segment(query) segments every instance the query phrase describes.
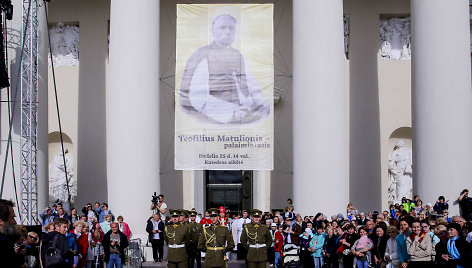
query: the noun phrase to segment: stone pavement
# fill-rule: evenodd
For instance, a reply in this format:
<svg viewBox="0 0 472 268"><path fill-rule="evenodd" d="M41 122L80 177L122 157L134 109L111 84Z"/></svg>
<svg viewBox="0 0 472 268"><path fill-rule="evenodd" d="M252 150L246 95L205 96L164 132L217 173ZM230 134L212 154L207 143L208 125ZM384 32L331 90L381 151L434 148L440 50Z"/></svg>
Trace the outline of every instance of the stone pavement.
<svg viewBox="0 0 472 268"><path fill-rule="evenodd" d="M228 268L241 268L246 267L245 262L246 261L240 260L233 260L228 262ZM142 265L143 268L148 267L167 267L167 261L163 262L153 263L152 261L150 262L144 262ZM202 268L204 268L204 264L202 260ZM196 267L196 266L197 265L193 266Z"/></svg>

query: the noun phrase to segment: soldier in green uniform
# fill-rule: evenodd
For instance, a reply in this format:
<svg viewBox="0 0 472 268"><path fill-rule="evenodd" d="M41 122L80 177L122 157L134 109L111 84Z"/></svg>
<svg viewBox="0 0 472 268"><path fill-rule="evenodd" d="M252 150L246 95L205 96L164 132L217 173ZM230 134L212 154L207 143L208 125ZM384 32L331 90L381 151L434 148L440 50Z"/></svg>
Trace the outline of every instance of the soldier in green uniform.
<svg viewBox="0 0 472 268"><path fill-rule="evenodd" d="M186 244L188 244L189 239L189 235L187 227L179 223L179 218L182 211L176 210L170 210L171 218L171 224L165 227L165 234L164 238L168 245L168 254L167 252L168 266L170 268L187 268L187 255Z"/></svg>
<svg viewBox="0 0 472 268"><path fill-rule="evenodd" d="M202 251L206 251L205 260L204 264L205 268L210 267L226 267L226 252L227 252L233 249L235 245L232 237L229 232L228 228L220 225L219 223L218 216L219 212L218 209L211 209L208 211L210 215L211 225L203 228L203 234L200 236L197 248Z"/></svg>
<svg viewBox="0 0 472 268"><path fill-rule="evenodd" d="M267 260L267 249L271 246L272 242L272 237L269 230L265 225L261 225L260 222L262 214L262 211L254 208L251 212L251 218L252 222L244 225L243 228L240 240L242 246L248 249L247 258L247 268L265 268Z"/></svg>
<svg viewBox="0 0 472 268"><path fill-rule="evenodd" d="M201 254L199 250L197 248L200 236L203 234L203 226L200 224L196 222L197 211L190 211L189 215L190 217L190 221L187 225L189 230L189 234L190 240L187 248L188 256L188 266L189 268L193 268L195 266L194 265L195 260L197 264L197 268L201 268Z"/></svg>
<svg viewBox="0 0 472 268"><path fill-rule="evenodd" d="M179 211L180 213L179 222L182 224L187 224L188 222L189 213L190 211L184 209L180 209Z"/></svg>

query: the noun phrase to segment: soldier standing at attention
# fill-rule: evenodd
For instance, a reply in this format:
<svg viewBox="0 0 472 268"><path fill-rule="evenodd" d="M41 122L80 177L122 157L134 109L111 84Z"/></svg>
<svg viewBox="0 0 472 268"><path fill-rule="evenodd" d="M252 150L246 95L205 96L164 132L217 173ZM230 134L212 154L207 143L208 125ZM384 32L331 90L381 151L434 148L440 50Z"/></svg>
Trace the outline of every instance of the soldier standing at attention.
<svg viewBox="0 0 472 268"><path fill-rule="evenodd" d="M226 257L226 253L233 249L235 245L232 237L229 232L228 228L220 225L219 222L218 213L219 213L218 209L211 209L208 211L210 215L211 225L204 228L203 230L203 234L200 236L197 248L202 251L206 251L205 260L204 264L205 268L216 267L220 267L222 268L226 266L225 257Z"/></svg>
<svg viewBox="0 0 472 268"><path fill-rule="evenodd" d="M188 227L190 235L190 240L187 248L188 250L188 267L190 268L194 268L194 264L195 260L197 264L197 268L201 268L201 255L199 250L197 249L198 243L200 237L203 233L203 226L200 224L196 222L197 211L191 211L190 214L190 223L188 223Z"/></svg>
<svg viewBox="0 0 472 268"><path fill-rule="evenodd" d="M181 224L186 225L188 222L189 211L188 211L184 209L179 209L181 210L177 210L180 212L179 221Z"/></svg>
<svg viewBox="0 0 472 268"><path fill-rule="evenodd" d="M188 231L187 227L179 223L179 219L181 212L178 210L170 210L171 218L171 224L165 227L165 240L168 245L168 254L167 252L168 266L170 268L187 268L187 257L186 244L188 244L189 238Z"/></svg>
<svg viewBox="0 0 472 268"><path fill-rule="evenodd" d="M265 268L267 260L267 252L268 248L272 245L272 237L269 230L265 225L261 225L260 222L262 214L262 211L254 208L251 212L251 218L252 222L243 226L243 230L241 236L241 242L242 246L248 249L247 258L247 268Z"/></svg>

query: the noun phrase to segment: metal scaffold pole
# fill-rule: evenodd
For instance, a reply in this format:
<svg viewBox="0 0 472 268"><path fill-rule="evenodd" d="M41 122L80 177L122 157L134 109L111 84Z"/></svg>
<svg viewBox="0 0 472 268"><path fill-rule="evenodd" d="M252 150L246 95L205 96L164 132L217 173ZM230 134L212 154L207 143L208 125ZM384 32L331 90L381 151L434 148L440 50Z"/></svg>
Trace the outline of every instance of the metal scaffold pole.
<svg viewBox="0 0 472 268"><path fill-rule="evenodd" d="M22 10L22 36L24 43L23 57L21 63L21 141L20 145L21 151L21 200L20 209L22 216L22 225L32 225L39 224L38 215L38 188L37 165L37 144L38 122L38 21L38 0L24 0Z"/></svg>

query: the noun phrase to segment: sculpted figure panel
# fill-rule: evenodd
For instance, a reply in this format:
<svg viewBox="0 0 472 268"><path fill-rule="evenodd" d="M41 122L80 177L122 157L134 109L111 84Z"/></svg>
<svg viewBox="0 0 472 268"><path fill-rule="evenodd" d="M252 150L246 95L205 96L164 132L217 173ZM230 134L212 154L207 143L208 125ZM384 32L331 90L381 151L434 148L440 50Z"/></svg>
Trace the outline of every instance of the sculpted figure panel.
<svg viewBox="0 0 472 268"><path fill-rule="evenodd" d="M380 22L380 31L381 51L381 55L383 59L397 60L406 60L411 59L411 48L410 43L411 39L410 18L398 18L382 19Z"/></svg>
<svg viewBox="0 0 472 268"><path fill-rule="evenodd" d="M404 140L399 140L392 153L389 160L388 165L390 183L388 196L388 200L389 204L401 203L402 196L411 199L412 183L413 178L412 165L412 150L404 146Z"/></svg>

